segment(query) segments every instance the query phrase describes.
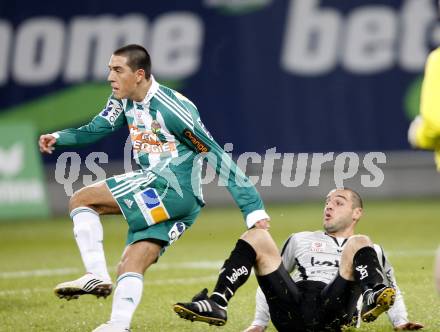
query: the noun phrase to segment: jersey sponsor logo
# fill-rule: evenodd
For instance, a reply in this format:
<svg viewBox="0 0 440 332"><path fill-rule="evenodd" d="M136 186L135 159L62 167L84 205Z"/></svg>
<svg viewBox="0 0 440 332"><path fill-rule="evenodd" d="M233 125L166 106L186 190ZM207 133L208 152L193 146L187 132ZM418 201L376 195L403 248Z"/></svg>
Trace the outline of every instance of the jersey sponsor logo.
<svg viewBox="0 0 440 332"><path fill-rule="evenodd" d="M238 277L242 275L247 275L249 274L248 269L244 266L241 267L237 269L233 268L233 272L230 276L226 276L227 279L233 284L237 281Z"/></svg>
<svg viewBox="0 0 440 332"><path fill-rule="evenodd" d="M154 188L148 188L134 195L134 198L142 214L145 218L148 225L152 225L158 223L169 220L170 216L167 210L157 192Z"/></svg>
<svg viewBox="0 0 440 332"><path fill-rule="evenodd" d="M122 111L119 105L116 104L112 101L110 101L107 107L101 112L100 116L105 119L113 126L114 126L115 122L121 113Z"/></svg>
<svg viewBox="0 0 440 332"><path fill-rule="evenodd" d="M133 142L133 150L137 151L138 152L142 152L155 154L156 153L171 152L176 151L176 147L175 143L171 142L164 143L158 144L151 144L150 142L146 142L142 140L136 140L134 141Z"/></svg>
<svg viewBox="0 0 440 332"><path fill-rule="evenodd" d="M311 251L314 252L324 252L326 248L326 244L325 242L317 241L313 241L311 245Z"/></svg>
<svg viewBox="0 0 440 332"><path fill-rule="evenodd" d="M327 266L331 267L332 266L338 268L339 268L339 261L337 260L332 261L328 261L326 260L322 261L315 259L316 258L312 256L311 259L311 265L314 266Z"/></svg>
<svg viewBox="0 0 440 332"><path fill-rule="evenodd" d="M131 137L133 150L138 152L153 153L173 152L177 150L175 142L162 142L158 135L161 129L159 122L153 121L151 125L151 130L141 130L135 126L130 126L130 135Z"/></svg>
<svg viewBox="0 0 440 332"><path fill-rule="evenodd" d="M208 146L199 138L191 131L189 129L185 129L183 133L183 135L189 139L199 153L205 153L209 151L210 150Z"/></svg>
<svg viewBox="0 0 440 332"><path fill-rule="evenodd" d="M169 241L169 245L179 239L186 229L186 227L184 223L182 222L175 222L173 226L168 233Z"/></svg>

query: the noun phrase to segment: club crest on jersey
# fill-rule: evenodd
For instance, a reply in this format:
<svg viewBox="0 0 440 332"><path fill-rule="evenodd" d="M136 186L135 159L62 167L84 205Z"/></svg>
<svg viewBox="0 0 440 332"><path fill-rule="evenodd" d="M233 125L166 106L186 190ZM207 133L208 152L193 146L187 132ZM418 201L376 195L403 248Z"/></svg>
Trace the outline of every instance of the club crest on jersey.
<svg viewBox="0 0 440 332"><path fill-rule="evenodd" d="M107 107L101 112L100 116L105 119L106 119L113 127L117 118L118 118L122 111L119 105L115 104L114 102L110 101Z"/></svg>
<svg viewBox="0 0 440 332"><path fill-rule="evenodd" d="M326 248L326 244L325 242L317 241L313 241L311 245L311 251L314 252L324 252Z"/></svg>
<svg viewBox="0 0 440 332"><path fill-rule="evenodd" d="M161 129L161 125L160 124L157 120L153 120L151 124L151 131L155 134L159 134Z"/></svg>

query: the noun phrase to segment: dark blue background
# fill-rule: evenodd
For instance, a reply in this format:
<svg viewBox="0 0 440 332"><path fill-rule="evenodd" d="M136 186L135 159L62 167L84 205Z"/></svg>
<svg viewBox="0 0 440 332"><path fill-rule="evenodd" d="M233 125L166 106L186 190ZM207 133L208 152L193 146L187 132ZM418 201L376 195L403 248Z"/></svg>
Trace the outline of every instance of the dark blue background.
<svg viewBox="0 0 440 332"><path fill-rule="evenodd" d="M190 11L200 16L205 27L203 47L202 66L198 72L184 81L183 93L197 104L205 124L220 143L234 142L234 152L255 151L261 152L272 147L282 152L327 151L382 151L408 148L406 132L409 123L403 108L403 99L409 84L421 73L408 73L396 67L378 74L354 75L338 66L328 74L313 77L297 76L287 72L281 68L281 53L289 2L276 0L266 7L243 15L225 15L221 10L207 7L198 1L149 1L145 2L97 1L48 1L40 2L19 0L14 2L1 2L0 7L1 17L16 26L26 19L37 16L56 16L68 21L76 15L99 15L111 13L117 15L139 12L152 21L159 15L171 11ZM67 87L60 78L52 84L36 87L17 86L13 81L0 88L0 110ZM326 7L336 8L343 14L358 6L375 3L396 7L401 5L401 0L375 1L330 0L324 3ZM104 151L112 142L126 137L126 131L122 131L98 146Z"/></svg>

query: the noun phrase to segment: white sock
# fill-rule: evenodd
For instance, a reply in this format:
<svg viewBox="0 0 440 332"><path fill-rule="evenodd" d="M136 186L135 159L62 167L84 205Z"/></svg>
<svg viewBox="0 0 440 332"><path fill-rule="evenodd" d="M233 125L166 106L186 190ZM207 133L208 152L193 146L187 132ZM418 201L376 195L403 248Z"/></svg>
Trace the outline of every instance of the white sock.
<svg viewBox="0 0 440 332"><path fill-rule="evenodd" d="M107 269L103 246L103 229L98 214L93 210L87 207L80 207L73 209L70 215L73 221L74 227L73 229L75 237L86 271L94 274L106 280L111 280Z"/></svg>
<svg viewBox="0 0 440 332"><path fill-rule="evenodd" d="M133 272L128 272L119 276L113 298L112 311L110 321L113 323L120 325L124 328L129 328L134 313L141 299L143 290L143 277L141 274Z"/></svg>

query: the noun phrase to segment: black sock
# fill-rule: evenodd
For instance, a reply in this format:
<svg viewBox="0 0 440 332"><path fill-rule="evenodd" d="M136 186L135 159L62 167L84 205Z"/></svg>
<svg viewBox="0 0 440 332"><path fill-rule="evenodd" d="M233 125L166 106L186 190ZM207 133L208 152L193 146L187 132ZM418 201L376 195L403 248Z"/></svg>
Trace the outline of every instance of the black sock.
<svg viewBox="0 0 440 332"><path fill-rule="evenodd" d="M384 280L383 281L382 270L376 252L373 247L366 246L360 249L356 252L353 258L353 268L354 276L355 280L359 283L362 290L364 292L369 289L373 289L377 286L383 284Z"/></svg>
<svg viewBox="0 0 440 332"><path fill-rule="evenodd" d="M215 302L221 306L227 306L228 302L238 288L246 282L251 272L252 267L256 260L256 252L250 244L243 240L239 239L229 257L224 263L222 268L216 285L210 298Z"/></svg>

